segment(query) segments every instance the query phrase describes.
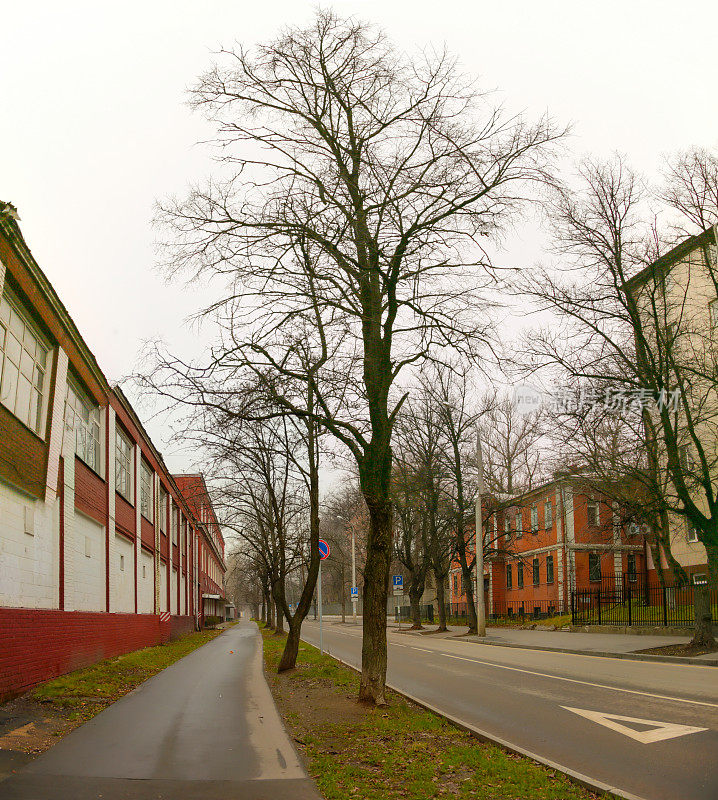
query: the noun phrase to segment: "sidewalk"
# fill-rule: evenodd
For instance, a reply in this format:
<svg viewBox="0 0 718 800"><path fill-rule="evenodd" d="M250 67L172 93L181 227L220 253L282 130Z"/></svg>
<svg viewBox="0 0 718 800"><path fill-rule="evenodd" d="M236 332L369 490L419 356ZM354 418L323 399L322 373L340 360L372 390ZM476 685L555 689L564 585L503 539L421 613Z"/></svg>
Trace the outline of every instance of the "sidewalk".
<svg viewBox="0 0 718 800"><path fill-rule="evenodd" d="M0 783L0 796L6 800L175 800L321 800L313 782L308 777L284 729L264 677L260 634L254 623L242 622L158 674L73 732L10 779Z"/></svg>
<svg viewBox="0 0 718 800"><path fill-rule="evenodd" d="M666 661L673 663L714 663L718 661L718 654L714 653L689 658L635 654L635 651L656 647L687 643L691 637L595 633L560 631L545 631L511 628L497 628L487 627L487 636L483 638L473 636L461 636L467 630L466 626L449 626L449 632L438 634L410 630L405 622L401 631L397 623L390 623L389 628L396 634L449 638L459 636L464 640L490 645L509 647L519 647L579 654L637 658L641 660ZM428 625L426 631L435 630L435 626Z"/></svg>

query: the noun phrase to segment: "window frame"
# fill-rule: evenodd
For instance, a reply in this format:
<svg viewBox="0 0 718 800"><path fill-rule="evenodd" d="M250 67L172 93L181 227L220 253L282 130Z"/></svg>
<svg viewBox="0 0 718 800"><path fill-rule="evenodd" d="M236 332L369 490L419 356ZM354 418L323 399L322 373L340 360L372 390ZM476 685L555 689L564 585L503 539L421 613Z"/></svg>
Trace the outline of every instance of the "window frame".
<svg viewBox="0 0 718 800"><path fill-rule="evenodd" d="M154 521L154 489L153 470L141 457L140 462L140 513L151 525ZM148 479L148 483L147 488L145 485L145 475ZM145 513L145 506L146 504L148 513ZM145 489L148 490L146 495ZM145 498L147 502L145 505Z"/></svg>
<svg viewBox="0 0 718 800"><path fill-rule="evenodd" d="M532 561L532 583L534 587L540 585L540 561L538 557L534 557Z"/></svg>
<svg viewBox="0 0 718 800"><path fill-rule="evenodd" d="M550 554L546 556L546 583L549 585L553 584L555 579L554 574L555 574L554 559L553 555Z"/></svg>
<svg viewBox="0 0 718 800"><path fill-rule="evenodd" d="M83 463L99 475L103 476L104 470L102 420L101 408L80 386L74 378L68 375L65 402L65 421L67 425L69 412L73 414L72 426L75 433L75 444L74 453ZM94 444L95 458L94 464L88 458L88 440ZM78 402L87 415L87 423L82 415L78 411L77 406ZM83 447L79 446L80 433L83 437ZM71 402L71 393L74 398Z"/></svg>
<svg viewBox="0 0 718 800"><path fill-rule="evenodd" d="M588 553L588 563L589 581L593 583L600 583L602 579L601 564L601 556L597 553ZM598 572L598 577L595 577L595 570L592 570L592 562L597 566Z"/></svg>
<svg viewBox="0 0 718 800"><path fill-rule="evenodd" d="M517 565L517 589L524 589L524 577L523 562L519 562Z"/></svg>
<svg viewBox="0 0 718 800"><path fill-rule="evenodd" d="M124 431L120 426L115 426L115 491L121 495L127 502L133 504L134 472L133 466L134 442ZM126 492L124 486L121 486L117 476L122 474L120 470L126 471ZM126 445L127 449L126 460L126 465L124 454L119 444Z"/></svg>
<svg viewBox="0 0 718 800"><path fill-rule="evenodd" d="M633 583L637 582L637 564L636 557L635 553L630 553L630 551L627 555L627 560L626 571L627 577L629 582Z"/></svg>
<svg viewBox="0 0 718 800"><path fill-rule="evenodd" d="M532 535L538 534L539 527L538 520L538 504L534 503L531 507L530 512L531 527L531 531Z"/></svg>
<svg viewBox="0 0 718 800"><path fill-rule="evenodd" d="M553 502L549 499L544 502L544 526L546 530L550 530L553 526Z"/></svg>
<svg viewBox="0 0 718 800"><path fill-rule="evenodd" d="M598 500L591 498L587 498L586 506L587 520L587 526L594 528L600 527L600 505ZM595 521L592 521L592 511L595 512Z"/></svg>
<svg viewBox="0 0 718 800"><path fill-rule="evenodd" d="M513 572L511 563L506 563L506 589L509 590L513 589Z"/></svg>
<svg viewBox="0 0 718 800"><path fill-rule="evenodd" d="M696 527L688 520L686 520L686 541L689 543L699 543L698 533Z"/></svg>
<svg viewBox="0 0 718 800"><path fill-rule="evenodd" d="M43 441L47 439L47 424L50 381L52 372L54 348L34 320L30 312L6 283L4 292L0 292L0 402L14 417ZM5 369L6 362L10 363L17 373L15 377L13 407L2 399L3 385L6 376ZM17 413L18 397L22 379L29 384L28 399L28 415L25 419ZM12 336L19 346L18 364L7 348L8 336ZM18 331L12 329L12 314L17 317L23 329L20 339ZM35 342L34 352L31 356L26 340L32 338ZM40 347L44 352L44 363L36 357ZM8 319L4 320L3 302L8 306ZM23 371L29 359L31 378ZM42 379L38 384L37 373L41 373Z"/></svg>

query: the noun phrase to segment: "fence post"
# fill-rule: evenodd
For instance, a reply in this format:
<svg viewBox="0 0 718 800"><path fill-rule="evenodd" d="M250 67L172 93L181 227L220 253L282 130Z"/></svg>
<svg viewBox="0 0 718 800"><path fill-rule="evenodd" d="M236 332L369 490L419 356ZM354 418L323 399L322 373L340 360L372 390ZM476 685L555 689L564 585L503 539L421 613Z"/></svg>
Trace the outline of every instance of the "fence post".
<svg viewBox="0 0 718 800"><path fill-rule="evenodd" d="M663 617L663 626L667 626L668 622L667 617L667 590L664 584L662 588Z"/></svg>
<svg viewBox="0 0 718 800"><path fill-rule="evenodd" d="M630 584L626 584L626 593L628 605L628 626L630 627L632 624L632 614L631 599L632 601L631 593L631 589Z"/></svg>
<svg viewBox="0 0 718 800"><path fill-rule="evenodd" d="M598 624L600 625L602 624L601 619L601 591L599 588L596 593L597 593L598 618Z"/></svg>
<svg viewBox="0 0 718 800"><path fill-rule="evenodd" d="M577 625L576 618L576 594L575 590L571 590L571 611L572 625Z"/></svg>

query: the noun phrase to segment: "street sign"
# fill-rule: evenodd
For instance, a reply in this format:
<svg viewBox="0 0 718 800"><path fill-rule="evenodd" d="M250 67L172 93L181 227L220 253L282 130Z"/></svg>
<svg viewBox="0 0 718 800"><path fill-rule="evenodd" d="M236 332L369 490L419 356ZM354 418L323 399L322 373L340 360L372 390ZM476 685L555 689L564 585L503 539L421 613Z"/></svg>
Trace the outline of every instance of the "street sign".
<svg viewBox="0 0 718 800"><path fill-rule="evenodd" d="M403 579L403 575L393 575L392 578L393 589L393 593L396 597L404 594Z"/></svg>
<svg viewBox="0 0 718 800"><path fill-rule="evenodd" d="M352 601L353 600L358 600L358 587L351 587L350 592Z"/></svg>
<svg viewBox="0 0 718 800"><path fill-rule="evenodd" d="M320 539L318 543L319 549L320 560L324 560L328 557L330 553L330 549L329 544L325 541Z"/></svg>

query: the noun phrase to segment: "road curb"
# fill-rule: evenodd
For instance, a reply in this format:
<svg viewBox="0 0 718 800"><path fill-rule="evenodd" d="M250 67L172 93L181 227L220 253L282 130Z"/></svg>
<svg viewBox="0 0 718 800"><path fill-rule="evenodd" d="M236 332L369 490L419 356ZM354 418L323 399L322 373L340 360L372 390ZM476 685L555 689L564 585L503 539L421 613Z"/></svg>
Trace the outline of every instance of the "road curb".
<svg viewBox="0 0 718 800"><path fill-rule="evenodd" d="M467 732L472 736L482 741L493 743L508 752L526 757L542 765L565 774L571 781L594 792L606 793L621 800L650 800L647 798L623 791L616 787L604 783L523 748L477 727L470 723L453 716L430 704L388 683L387 687L399 695L426 710L446 720L454 726ZM326 654L343 665L361 675L361 670L355 666L333 655L325 649Z"/></svg>
<svg viewBox="0 0 718 800"><path fill-rule="evenodd" d="M444 639L452 639L464 641L468 643L525 650L531 650L618 659L629 660L669 663L681 665L693 665L714 667L718 666L718 659L703 660L699 658L635 653L630 652L620 653L609 651L591 651L567 648L559 648L544 646L502 642L480 641L475 637L458 635L454 637L440 637ZM422 637L421 633L405 631L404 635L408 634Z"/></svg>

